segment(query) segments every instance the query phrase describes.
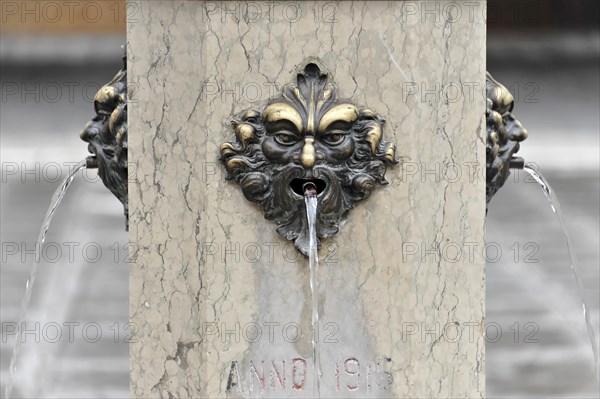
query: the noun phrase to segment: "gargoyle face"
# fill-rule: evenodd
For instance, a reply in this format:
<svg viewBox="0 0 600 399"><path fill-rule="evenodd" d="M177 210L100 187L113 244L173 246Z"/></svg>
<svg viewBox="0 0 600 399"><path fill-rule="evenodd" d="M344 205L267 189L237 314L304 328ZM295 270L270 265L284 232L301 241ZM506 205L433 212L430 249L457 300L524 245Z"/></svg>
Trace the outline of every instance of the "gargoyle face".
<svg viewBox="0 0 600 399"><path fill-rule="evenodd" d="M80 134L81 139L89 143L88 150L92 154L88 159L88 167L98 167L98 173L104 184L119 200L124 205L124 213L128 223L127 151L127 83L126 60L125 57L123 69L119 71L111 81L99 89L94 100L94 109L97 115L88 122Z"/></svg>
<svg viewBox="0 0 600 399"><path fill-rule="evenodd" d="M514 105L514 99L508 89L494 79L488 72L486 78L486 125L487 131L486 154L486 205L490 202L495 193L503 186L510 173L509 169L515 164L522 164L523 160L514 155L520 150L520 142L528 138L528 132L514 116L512 112Z"/></svg>
<svg viewBox="0 0 600 399"><path fill-rule="evenodd" d="M398 163L395 159L395 146L382 139L384 121L371 110L358 108L350 102L337 100L334 86L327 83L328 77L315 63L308 63L297 76L297 84L286 85L280 97L270 102L262 112L247 110L232 122L238 141L222 144L221 149L221 158L228 172L228 178L240 184L247 199L261 205L267 219L277 221L277 232L289 240L294 240L296 247L304 254L308 254L308 231L304 201L303 185L310 181L316 186L318 195L317 235L321 238L330 237L338 232L340 221L356 202L368 197L377 184L387 184L384 175L387 164Z"/></svg>

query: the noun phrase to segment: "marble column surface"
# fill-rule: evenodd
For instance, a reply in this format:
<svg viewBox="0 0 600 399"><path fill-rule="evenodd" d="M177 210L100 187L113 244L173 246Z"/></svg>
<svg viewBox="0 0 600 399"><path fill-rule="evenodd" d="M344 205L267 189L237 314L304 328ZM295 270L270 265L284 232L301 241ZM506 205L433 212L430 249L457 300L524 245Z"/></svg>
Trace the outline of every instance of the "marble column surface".
<svg viewBox="0 0 600 399"><path fill-rule="evenodd" d="M128 8L129 148L131 179L129 187L130 239L136 258L130 274L130 316L134 333L131 345L131 396L136 397L314 397L316 391L312 339L319 341L320 391L321 397L482 397L484 393L484 318L485 118L485 11L483 2L245 2L129 1ZM311 295L308 262L289 242L277 234L275 222L265 220L260 207L246 200L237 184L227 180L218 156L221 143L235 139L230 121L246 108L262 109L309 59L315 59L327 70L341 98L351 99L359 107L369 107L385 119L384 138L397 144L397 155L402 164L389 167L386 176L390 184L377 188L368 200L357 203L334 237L322 240L318 281L320 324L311 327Z"/></svg>

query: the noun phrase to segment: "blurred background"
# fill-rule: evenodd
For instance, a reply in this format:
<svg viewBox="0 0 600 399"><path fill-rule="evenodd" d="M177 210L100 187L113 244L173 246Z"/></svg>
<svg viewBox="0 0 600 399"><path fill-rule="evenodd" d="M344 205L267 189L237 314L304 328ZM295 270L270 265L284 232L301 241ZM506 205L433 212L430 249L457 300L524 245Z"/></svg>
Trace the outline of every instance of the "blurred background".
<svg viewBox="0 0 600 399"><path fill-rule="evenodd" d="M0 61L1 101L0 115L2 179L0 202L0 228L2 247L0 290L2 334L0 369L2 395L7 384L16 324L39 229L54 190L72 165L87 156L86 144L78 139L79 131L93 115L93 98L98 88L111 79L121 66L122 46L125 42L125 5L123 0L90 1L80 0L76 2L1 1ZM516 101L514 113L531 133L519 154L539 167L559 196L576 251L592 322L598 333L599 316L600 102L600 63L599 2L578 0L488 1L488 70L513 93ZM93 170L79 173L56 214L46 242L32 300L26 340L19 360L13 397L129 397L128 314L128 282L127 237L120 203L105 189ZM540 188L522 173L514 173L492 201L487 217L486 239L492 249L488 252L486 305L488 332L486 351L487 397L598 397L598 382L594 379L593 360L575 281L570 271L567 248L558 223Z"/></svg>
<svg viewBox="0 0 600 399"><path fill-rule="evenodd" d="M87 144L79 139L79 131L94 116L93 99L98 89L112 78L122 65L123 45L126 41L124 0L86 1L73 2L53 1L1 1L2 27L0 42L1 102L0 116L2 177L0 215L2 250L0 289L2 336L0 347L1 394L4 398L14 341L13 326L17 323L39 229L53 193L73 165L87 156ZM18 362L13 397L125 398L129 396L128 293L127 237L121 204L104 186L93 169L78 174L57 211L49 231L34 287L25 340Z"/></svg>
<svg viewBox="0 0 600 399"><path fill-rule="evenodd" d="M523 143L519 155L536 164L553 187L560 201L576 252L592 323L597 335L599 323L599 255L600 231L599 208L600 66L599 1L512 1L488 1L487 70L512 92L515 98L514 114L529 131L529 138ZM571 271L566 244L557 220L538 185L522 171L513 174L491 202L486 223L486 240L490 246L486 271L486 314L489 338L486 347L486 384L488 397L599 397L598 382L594 377L593 356L584 321L580 297ZM502 249L502 256L496 256L496 248ZM494 338L499 326L502 336Z"/></svg>

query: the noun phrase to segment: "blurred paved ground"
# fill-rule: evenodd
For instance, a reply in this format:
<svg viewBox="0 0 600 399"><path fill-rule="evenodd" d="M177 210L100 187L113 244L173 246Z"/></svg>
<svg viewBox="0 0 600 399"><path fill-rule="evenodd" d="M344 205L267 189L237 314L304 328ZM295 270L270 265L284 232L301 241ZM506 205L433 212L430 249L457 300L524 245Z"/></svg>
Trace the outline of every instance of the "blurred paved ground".
<svg viewBox="0 0 600 399"><path fill-rule="evenodd" d="M90 172L88 180L79 175L54 219L49 236L47 260L57 256L50 249L60 247L63 253L58 261L41 264L34 296L31 319L41 321L40 332L28 335L21 363L16 394L29 397L127 397L129 363L125 329L128 318L128 270L124 248L127 239L120 204L98 181L91 182L95 174ZM517 174L494 198L487 218L487 239L503 250L501 258L487 265L487 322L502 329L502 338L487 345L486 372L488 397L598 397L588 341L573 278L568 267L568 257L559 226L540 189ZM599 320L599 210L598 135L599 83L597 62L542 70L529 67L520 69L489 68L501 82L521 89L515 112L531 132L522 152L527 159L537 162L556 191L566 215L584 279L585 293L597 332ZM45 64L2 65L2 83L36 82L49 91L45 99L21 101L21 93L3 98L0 114L2 167L2 184L0 213L2 241L32 248L51 196L58 183L47 182L41 177L54 178L52 163L76 162L86 155L86 145L78 139L79 130L92 115L91 98L99 85L109 80L120 66L119 59L97 65L49 66ZM0 288L2 337L0 347L2 396L6 382L13 338L4 329L16 321L32 255L10 254L3 248ZM63 336L55 343L35 343L35 337L55 338L52 322L62 326ZM73 330L74 343L69 343L69 331L63 322L80 322ZM56 84L66 92L54 103L51 90ZM71 242L75 249L72 263L65 243ZM38 166L38 173L22 175L23 166L32 171ZM69 85L77 84L72 99L67 94ZM98 261L94 261L97 247L103 252ZM531 95L531 81L538 92ZM103 336L94 343L98 330ZM18 174L10 174L16 164ZM516 247L520 252L515 262Z"/></svg>

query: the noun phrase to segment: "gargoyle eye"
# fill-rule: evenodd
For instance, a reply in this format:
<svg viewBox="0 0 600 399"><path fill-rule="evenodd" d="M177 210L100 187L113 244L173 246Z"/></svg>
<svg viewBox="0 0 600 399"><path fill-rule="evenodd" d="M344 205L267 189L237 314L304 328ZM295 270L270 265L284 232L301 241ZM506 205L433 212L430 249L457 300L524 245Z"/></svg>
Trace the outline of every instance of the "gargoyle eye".
<svg viewBox="0 0 600 399"><path fill-rule="evenodd" d="M298 142L299 138L297 136L292 133L288 131L279 131L275 133L274 134L274 138L276 142L282 145L290 146Z"/></svg>
<svg viewBox="0 0 600 399"><path fill-rule="evenodd" d="M322 139L327 145L333 146L341 144L344 140L346 136L346 133L342 131L332 131L323 136Z"/></svg>
<svg viewBox="0 0 600 399"><path fill-rule="evenodd" d="M106 116L110 116L114 110L115 107L106 104L95 100L94 105L95 110L98 115Z"/></svg>

